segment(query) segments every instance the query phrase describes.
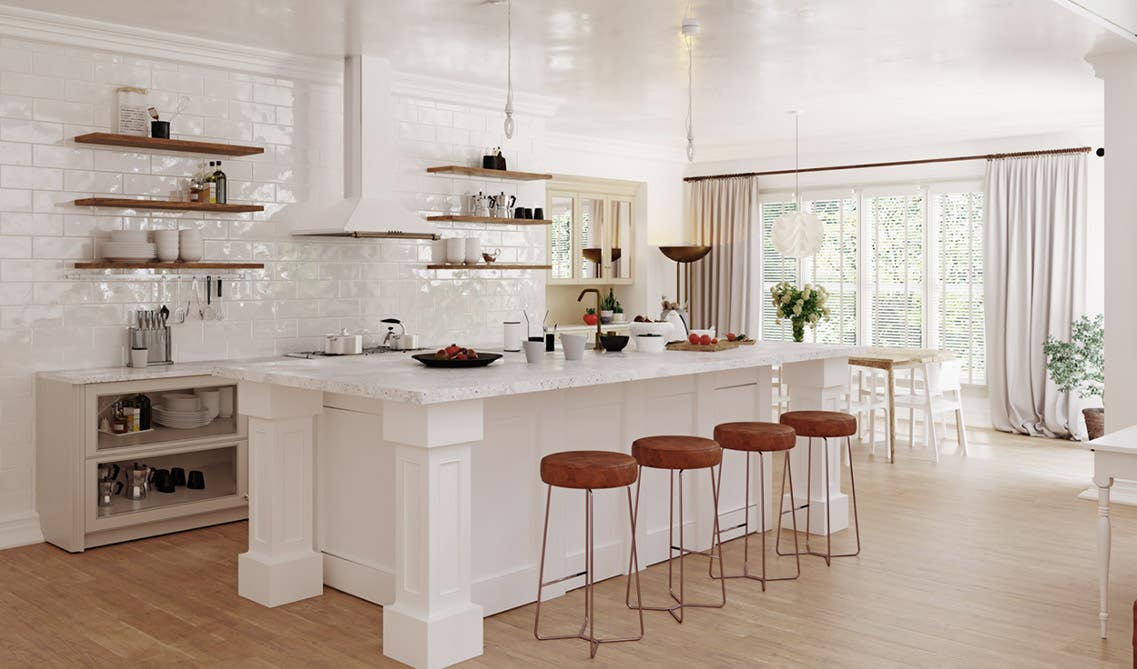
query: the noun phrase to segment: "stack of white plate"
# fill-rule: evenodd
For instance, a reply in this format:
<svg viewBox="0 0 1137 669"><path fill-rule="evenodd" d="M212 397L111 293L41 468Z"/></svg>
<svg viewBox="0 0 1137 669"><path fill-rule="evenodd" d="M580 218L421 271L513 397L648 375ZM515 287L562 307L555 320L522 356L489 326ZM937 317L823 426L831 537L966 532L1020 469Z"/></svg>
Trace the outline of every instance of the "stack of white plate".
<svg viewBox="0 0 1137 669"><path fill-rule="evenodd" d="M168 409L160 405L154 405L153 410L153 418L156 423L173 429L191 429L203 427L209 424L212 420L208 409L186 410L176 410Z"/></svg>

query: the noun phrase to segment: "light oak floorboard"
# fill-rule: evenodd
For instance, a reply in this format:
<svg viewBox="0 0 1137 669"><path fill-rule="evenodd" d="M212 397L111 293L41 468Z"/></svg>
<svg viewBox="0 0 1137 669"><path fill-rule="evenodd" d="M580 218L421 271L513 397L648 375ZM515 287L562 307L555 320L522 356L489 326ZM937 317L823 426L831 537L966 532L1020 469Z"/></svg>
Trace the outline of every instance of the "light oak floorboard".
<svg viewBox="0 0 1137 669"><path fill-rule="evenodd" d="M972 455L964 459L948 440L941 464L933 464L926 449L909 450L902 441L893 466L857 447L855 456L864 549L860 557L835 560L830 569L818 558L803 558L800 581L771 584L764 594L756 582L729 581L726 609L691 609L681 626L664 613L646 613L647 635L644 642L604 645L590 662L584 641L537 642L532 636L533 606L520 607L485 620L485 655L463 665L471 667L1096 667L1130 667L1131 603L1137 596L1137 508L1115 505L1110 639L1097 638L1096 504L1074 497L1090 483L1090 455L1076 445L970 429ZM144 666L307 667L399 666L380 654L381 608L326 587L323 596L269 610L236 595L236 555L246 549L247 524L236 523L69 554L45 544L0 552L0 667ZM624 580L616 577L597 585L597 632L604 637L632 632L634 616L623 606ZM573 628L581 614L581 590L546 604L548 630ZM688 592L692 600L715 598L718 586L706 578L706 559L690 558ZM644 598L657 601L666 596L663 564L643 571ZM741 541L726 544L727 567L736 568L741 557ZM843 550L852 536L842 531L834 548ZM769 564L773 570L793 567L785 557Z"/></svg>

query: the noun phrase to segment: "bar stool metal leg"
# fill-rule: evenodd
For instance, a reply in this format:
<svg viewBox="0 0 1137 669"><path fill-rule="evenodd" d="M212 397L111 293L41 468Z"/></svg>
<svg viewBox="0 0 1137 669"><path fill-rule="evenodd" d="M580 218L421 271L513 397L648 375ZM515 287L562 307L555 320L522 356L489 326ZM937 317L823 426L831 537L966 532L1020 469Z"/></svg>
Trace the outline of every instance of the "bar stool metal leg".
<svg viewBox="0 0 1137 669"><path fill-rule="evenodd" d="M789 451L785 451L782 483L782 498L779 503L779 515L777 527L776 550L779 555L795 556L796 568L794 576L769 577L767 573L766 556L767 551L766 538L765 508L767 499L764 487L764 459L759 452L759 477L760 497L758 503L751 505L749 496L750 482L750 451L746 452L744 500L744 521L728 530L743 528L743 547L744 555L742 572L737 574L726 574L720 562L720 576L715 576L712 569L710 576L716 579L737 579L742 578L759 581L764 592L768 581L777 581L796 580L800 575L800 558L798 554L796 515L792 517L794 532L795 552L783 554L778 551L784 511L784 495L788 478L792 507L793 498L792 474L789 463ZM749 568L749 511L752 506L758 506L761 510L760 530L761 536L761 576L751 574ZM719 476L719 488L721 488L722 469L720 465Z"/></svg>
<svg viewBox="0 0 1137 669"><path fill-rule="evenodd" d="M711 547L706 551L686 549L684 541L683 487L683 470L678 470L679 508L679 543L677 547L674 542L675 470L669 471L669 488L668 591L675 604L668 606L645 606L638 590L635 605L630 599L630 582L626 591L626 605L632 609L654 611L667 611L679 624L683 622L685 608L721 608L725 606L726 600L725 580L720 579L722 596L720 603L699 603L687 602L685 596L685 557L689 554L705 555L712 562L718 559L721 572L722 556L718 516L719 489L715 468L710 467L714 513ZM638 511L642 471L642 465L638 472L633 517L638 519ZM679 592L678 597L674 590L674 559L677 553L679 557ZM633 565L638 574L638 562ZM721 463L718 472L721 477Z"/></svg>
<svg viewBox="0 0 1137 669"><path fill-rule="evenodd" d="M804 554L825 558L827 565L831 565L831 559L841 557L853 557L859 555L861 548L859 533L859 518L857 506L854 471L851 462L851 436L845 436L845 444L850 462L849 466L851 487L850 492L852 498L856 547L854 552L834 554L832 550L831 514L829 502L831 487L830 481L829 450L828 438L822 437L825 479L826 502L826 537L827 547L824 553L813 551L810 546L810 515L807 511L807 518L805 548ZM811 488L812 484L812 436L808 441L807 464L807 499L805 504L797 509L809 508L812 502Z"/></svg>
<svg viewBox="0 0 1137 669"><path fill-rule="evenodd" d="M586 509L585 522L585 567L583 571L549 581L544 581L544 573L552 489L551 484L548 488L539 573L535 620L534 625L534 636L539 640L579 639L590 642L590 658L595 656L600 644L642 640L644 633L643 612L639 611L639 635L634 637L608 638L596 638L594 626L594 538L593 493L592 489L586 489L585 502ZM539 631L543 588L580 576L585 576L584 593L584 618L580 628L576 633L546 636L542 636ZM634 577L638 598L641 594L635 535L635 517L632 504L630 485L626 490L629 515L632 529L631 548L631 562L637 565L635 573L628 573L628 590Z"/></svg>

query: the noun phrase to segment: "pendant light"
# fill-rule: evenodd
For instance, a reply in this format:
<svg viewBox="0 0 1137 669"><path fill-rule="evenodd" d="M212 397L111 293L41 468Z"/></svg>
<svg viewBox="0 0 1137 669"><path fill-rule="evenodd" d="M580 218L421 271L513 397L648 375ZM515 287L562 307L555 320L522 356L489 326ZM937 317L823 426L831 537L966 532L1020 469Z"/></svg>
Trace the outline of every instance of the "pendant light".
<svg viewBox="0 0 1137 669"><path fill-rule="evenodd" d="M771 244L783 256L801 259L816 254L821 248L824 238L824 228L817 216L811 213L803 212L799 186L799 158L800 154L799 137L799 119L800 111L788 112L794 116L795 130L795 168L794 172L795 184L794 189L795 211L781 215L774 221L771 232Z"/></svg>
<svg viewBox="0 0 1137 669"><path fill-rule="evenodd" d="M700 24L694 17L686 16L683 21L681 31L688 53L688 106L686 116L686 154L689 162L693 161L694 153L693 110L693 46L694 38L700 31Z"/></svg>
<svg viewBox="0 0 1137 669"><path fill-rule="evenodd" d="M506 138L512 139L514 133L513 104L513 93L511 72L512 68L512 5L511 0L507 0L507 97L505 107L504 131Z"/></svg>

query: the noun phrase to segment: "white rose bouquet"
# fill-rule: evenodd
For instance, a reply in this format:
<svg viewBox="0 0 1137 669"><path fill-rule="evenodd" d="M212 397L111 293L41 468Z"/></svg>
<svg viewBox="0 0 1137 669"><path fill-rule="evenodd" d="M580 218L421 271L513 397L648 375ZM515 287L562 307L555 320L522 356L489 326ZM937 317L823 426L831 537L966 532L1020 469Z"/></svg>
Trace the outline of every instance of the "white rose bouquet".
<svg viewBox="0 0 1137 669"><path fill-rule="evenodd" d="M821 320L829 321L830 311L826 304L829 292L822 286L815 286L807 283L800 289L790 282L782 282L771 288L772 303L775 308L778 319L789 318L792 322L794 342L804 341L804 330L806 323L814 329Z"/></svg>

